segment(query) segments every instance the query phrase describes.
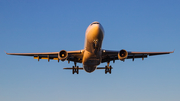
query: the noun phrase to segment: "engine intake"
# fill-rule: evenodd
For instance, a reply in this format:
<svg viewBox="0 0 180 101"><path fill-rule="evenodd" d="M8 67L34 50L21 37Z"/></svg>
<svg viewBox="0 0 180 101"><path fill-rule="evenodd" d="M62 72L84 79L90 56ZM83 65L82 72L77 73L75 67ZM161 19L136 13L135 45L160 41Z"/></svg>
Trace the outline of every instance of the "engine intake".
<svg viewBox="0 0 180 101"><path fill-rule="evenodd" d="M118 55L118 59L122 61L124 61L125 57L126 59L128 55L128 52L125 50L123 49L119 51Z"/></svg>
<svg viewBox="0 0 180 101"><path fill-rule="evenodd" d="M58 57L61 61L65 61L67 59L68 55L67 51L63 50L62 50L58 53Z"/></svg>

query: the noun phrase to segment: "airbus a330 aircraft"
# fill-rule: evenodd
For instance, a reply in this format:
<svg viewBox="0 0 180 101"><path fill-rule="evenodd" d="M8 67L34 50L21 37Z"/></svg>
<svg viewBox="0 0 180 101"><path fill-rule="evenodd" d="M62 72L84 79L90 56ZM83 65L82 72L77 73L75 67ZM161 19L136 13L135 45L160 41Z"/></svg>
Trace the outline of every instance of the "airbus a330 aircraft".
<svg viewBox="0 0 180 101"><path fill-rule="evenodd" d="M30 56L32 56L39 61L39 59L47 59L49 63L49 61L50 59L59 61L59 60L63 61L67 60L68 62L72 61L74 62L74 66L71 67L73 68L63 68L66 69L71 69L73 74L75 73L79 74L79 70L84 70L89 73L90 73L96 70L97 69L105 69L105 74L109 73L110 75L111 73L112 66L109 65L111 60L112 61L115 62L115 60L119 60L123 61L126 59L131 59L134 61L135 58L141 58L143 59L148 57L146 56L150 56L159 55L172 53L175 51L167 52L137 52L127 51L123 49L119 51L113 51L109 50L101 49L102 44L104 35L104 31L102 25L98 22L95 21L89 25L86 31L85 40L85 44L84 49L75 51L70 51L62 50L58 52L54 52L36 53L7 53L5 54L11 55ZM101 63L105 63L103 62L107 62L107 66L103 67L96 67ZM84 67L80 67L76 65L78 63L82 63Z"/></svg>

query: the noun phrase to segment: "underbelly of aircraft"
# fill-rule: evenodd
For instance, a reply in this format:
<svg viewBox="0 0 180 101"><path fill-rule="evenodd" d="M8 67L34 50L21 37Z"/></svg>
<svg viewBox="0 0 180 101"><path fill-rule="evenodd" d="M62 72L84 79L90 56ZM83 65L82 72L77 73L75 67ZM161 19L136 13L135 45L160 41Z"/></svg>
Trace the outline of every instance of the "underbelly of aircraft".
<svg viewBox="0 0 180 101"><path fill-rule="evenodd" d="M91 59L87 60L84 64L84 70L89 73L93 72L95 70L98 64L99 66L100 62L100 59Z"/></svg>
<svg viewBox="0 0 180 101"><path fill-rule="evenodd" d="M96 68L101 62L101 52L99 51L96 52L95 49L91 49L93 50L87 51L85 50L82 63L83 63L84 69L85 71L89 73L93 72Z"/></svg>
<svg viewBox="0 0 180 101"><path fill-rule="evenodd" d="M84 65L84 70L89 73L93 72L96 68L98 66L90 66Z"/></svg>

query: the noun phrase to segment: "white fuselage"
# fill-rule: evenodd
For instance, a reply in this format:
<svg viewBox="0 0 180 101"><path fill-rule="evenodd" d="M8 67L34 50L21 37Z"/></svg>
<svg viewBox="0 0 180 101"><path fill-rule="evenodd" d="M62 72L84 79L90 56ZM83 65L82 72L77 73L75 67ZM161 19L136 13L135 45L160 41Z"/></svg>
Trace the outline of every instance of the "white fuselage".
<svg viewBox="0 0 180 101"><path fill-rule="evenodd" d="M103 28L100 23L96 22L93 22L93 23L89 25L86 31L85 40L85 42L84 53L82 62L84 66L83 67L86 72L90 72L89 73L94 71L101 62L101 57L102 53L101 48L104 35L104 31Z"/></svg>

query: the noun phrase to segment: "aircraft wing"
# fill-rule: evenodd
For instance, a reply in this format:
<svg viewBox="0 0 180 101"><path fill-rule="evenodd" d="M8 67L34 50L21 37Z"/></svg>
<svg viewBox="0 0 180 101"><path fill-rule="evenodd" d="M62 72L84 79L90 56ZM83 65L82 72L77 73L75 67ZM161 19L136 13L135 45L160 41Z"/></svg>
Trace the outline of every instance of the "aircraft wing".
<svg viewBox="0 0 180 101"><path fill-rule="evenodd" d="M58 63L60 59L58 58L59 52L45 52L43 53L6 53L7 55L11 55L26 56L32 56L35 58L33 59L38 59L38 61L41 59L47 59L49 63L49 60L58 60ZM67 59L65 60L69 61L73 61L80 62L81 64L82 60L83 54L82 54L84 50L78 50L76 51L67 51L68 55Z"/></svg>
<svg viewBox="0 0 180 101"><path fill-rule="evenodd" d="M166 54L174 53L174 51L166 52L137 52L129 51L127 57L124 59L132 59L134 61L135 58L142 58L142 61L145 57L146 58L149 56L161 55ZM119 51L114 51L106 50L102 50L102 64L104 62L113 61L114 63L115 60L119 60L118 55Z"/></svg>

